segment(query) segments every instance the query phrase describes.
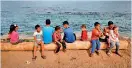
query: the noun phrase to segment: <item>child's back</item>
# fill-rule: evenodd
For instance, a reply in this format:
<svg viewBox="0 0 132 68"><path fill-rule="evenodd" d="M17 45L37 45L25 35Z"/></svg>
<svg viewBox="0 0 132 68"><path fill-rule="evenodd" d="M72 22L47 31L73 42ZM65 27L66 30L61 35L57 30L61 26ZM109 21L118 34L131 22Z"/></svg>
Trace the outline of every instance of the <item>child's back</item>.
<svg viewBox="0 0 132 68"><path fill-rule="evenodd" d="M18 32L14 31L10 34L9 35L10 41L11 43L15 43L19 41L19 36Z"/></svg>
<svg viewBox="0 0 132 68"><path fill-rule="evenodd" d="M53 27L47 26L46 25L43 29L43 40L45 44L48 44L52 42L52 36L54 31Z"/></svg>
<svg viewBox="0 0 132 68"><path fill-rule="evenodd" d="M87 30L83 30L81 34L81 40L84 41L88 40Z"/></svg>
<svg viewBox="0 0 132 68"><path fill-rule="evenodd" d="M81 27L82 28L81 39L83 41L89 40L88 39L88 38L86 26L84 23Z"/></svg>

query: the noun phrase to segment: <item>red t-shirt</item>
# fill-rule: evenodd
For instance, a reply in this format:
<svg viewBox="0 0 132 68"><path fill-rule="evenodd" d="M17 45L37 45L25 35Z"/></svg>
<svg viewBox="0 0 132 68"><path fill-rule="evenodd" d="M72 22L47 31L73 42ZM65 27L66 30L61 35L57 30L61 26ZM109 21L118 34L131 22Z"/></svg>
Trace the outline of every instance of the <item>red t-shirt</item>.
<svg viewBox="0 0 132 68"><path fill-rule="evenodd" d="M87 30L83 30L81 34L81 39L82 41L87 40L88 40Z"/></svg>
<svg viewBox="0 0 132 68"><path fill-rule="evenodd" d="M53 34L53 38L54 42L62 40L61 39L61 33L54 32Z"/></svg>
<svg viewBox="0 0 132 68"><path fill-rule="evenodd" d="M99 39L99 35L102 33L100 32L96 29L94 28L92 31L91 41L92 40L94 40Z"/></svg>

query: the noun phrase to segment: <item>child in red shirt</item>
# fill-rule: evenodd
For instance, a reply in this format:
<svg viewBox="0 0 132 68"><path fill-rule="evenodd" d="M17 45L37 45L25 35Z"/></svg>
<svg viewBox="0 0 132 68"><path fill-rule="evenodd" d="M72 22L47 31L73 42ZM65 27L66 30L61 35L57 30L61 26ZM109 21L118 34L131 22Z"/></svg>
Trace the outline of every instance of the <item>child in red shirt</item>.
<svg viewBox="0 0 132 68"><path fill-rule="evenodd" d="M66 45L64 40L62 40L61 35L61 28L58 26L55 27L55 32L53 34L53 40L54 42L57 46L55 50L55 53L58 53L61 47L61 45L62 45L64 53L66 50Z"/></svg>
<svg viewBox="0 0 132 68"><path fill-rule="evenodd" d="M83 41L87 41L88 39L87 31L86 26L84 23L81 27L82 31L81 36L81 40Z"/></svg>
<svg viewBox="0 0 132 68"><path fill-rule="evenodd" d="M92 31L91 41L92 49L91 50L90 57L92 57L94 52L95 52L96 48L97 49L96 53L98 54L96 55L99 55L100 45L99 37L102 35L100 28L100 23L96 22L94 24L95 29L94 27Z"/></svg>

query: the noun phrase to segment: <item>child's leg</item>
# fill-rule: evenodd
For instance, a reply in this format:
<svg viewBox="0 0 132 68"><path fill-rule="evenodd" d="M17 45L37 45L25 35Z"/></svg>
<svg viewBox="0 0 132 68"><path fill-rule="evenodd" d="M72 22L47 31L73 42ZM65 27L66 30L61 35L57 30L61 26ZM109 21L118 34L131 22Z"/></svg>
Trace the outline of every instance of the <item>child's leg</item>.
<svg viewBox="0 0 132 68"><path fill-rule="evenodd" d="M119 49L119 44L120 46L119 42L117 42L115 43L116 47L116 53L118 53Z"/></svg>
<svg viewBox="0 0 132 68"><path fill-rule="evenodd" d="M56 48L55 53L58 53L60 51L60 47L61 47L60 43L56 42L57 47Z"/></svg>
<svg viewBox="0 0 132 68"><path fill-rule="evenodd" d="M91 43L92 47L91 54L94 53L94 52L96 48L96 40L92 40Z"/></svg>
<svg viewBox="0 0 132 68"><path fill-rule="evenodd" d="M114 41L110 41L110 47L108 49L107 53L111 53L110 52L114 46L115 45Z"/></svg>
<svg viewBox="0 0 132 68"><path fill-rule="evenodd" d="M98 40L96 40L97 48L96 46L97 51L100 50L100 41Z"/></svg>
<svg viewBox="0 0 132 68"><path fill-rule="evenodd" d="M116 47L116 52L115 53L121 57L123 56L119 53L119 44L120 46L119 42L117 42L115 43Z"/></svg>
<svg viewBox="0 0 132 68"><path fill-rule="evenodd" d="M61 43L62 43L63 49L64 51L66 48L66 44L63 40Z"/></svg>
<svg viewBox="0 0 132 68"><path fill-rule="evenodd" d="M46 56L44 56L44 44L41 40L40 45L41 43L41 57L44 59L46 59Z"/></svg>
<svg viewBox="0 0 132 68"><path fill-rule="evenodd" d="M41 40L41 56L44 56L44 44Z"/></svg>
<svg viewBox="0 0 132 68"><path fill-rule="evenodd" d="M110 42L109 38L106 38L107 40L108 47L110 47Z"/></svg>
<svg viewBox="0 0 132 68"><path fill-rule="evenodd" d="M36 56L37 46L34 46L33 51L33 57L35 57Z"/></svg>
<svg viewBox="0 0 132 68"><path fill-rule="evenodd" d="M64 34L63 40L67 41L66 40L66 35Z"/></svg>
<svg viewBox="0 0 132 68"><path fill-rule="evenodd" d="M76 39L76 34L74 33L75 41Z"/></svg>

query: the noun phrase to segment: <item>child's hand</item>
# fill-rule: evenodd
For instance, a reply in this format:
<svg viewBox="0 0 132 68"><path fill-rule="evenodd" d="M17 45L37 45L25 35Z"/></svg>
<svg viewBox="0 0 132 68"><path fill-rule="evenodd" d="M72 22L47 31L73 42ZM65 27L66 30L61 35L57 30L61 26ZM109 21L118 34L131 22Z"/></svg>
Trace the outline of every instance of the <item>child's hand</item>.
<svg viewBox="0 0 132 68"><path fill-rule="evenodd" d="M63 40L60 40L60 42L63 42Z"/></svg>
<svg viewBox="0 0 132 68"><path fill-rule="evenodd" d="M56 43L60 43L58 44L63 45L59 42Z"/></svg>

